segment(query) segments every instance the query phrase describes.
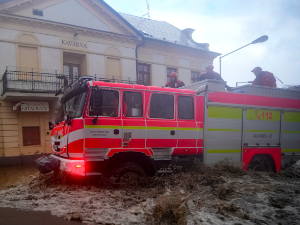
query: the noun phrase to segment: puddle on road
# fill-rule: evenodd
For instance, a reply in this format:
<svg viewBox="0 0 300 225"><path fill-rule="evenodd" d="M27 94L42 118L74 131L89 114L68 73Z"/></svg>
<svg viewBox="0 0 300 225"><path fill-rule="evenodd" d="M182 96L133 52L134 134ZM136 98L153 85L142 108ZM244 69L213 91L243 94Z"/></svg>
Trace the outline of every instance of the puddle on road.
<svg viewBox="0 0 300 225"><path fill-rule="evenodd" d="M8 188L12 185L15 185L23 182L27 180L30 175L34 175L37 173L39 173L35 166L35 164L29 164L31 165L15 166L8 166L0 167L0 190L2 190Z"/></svg>

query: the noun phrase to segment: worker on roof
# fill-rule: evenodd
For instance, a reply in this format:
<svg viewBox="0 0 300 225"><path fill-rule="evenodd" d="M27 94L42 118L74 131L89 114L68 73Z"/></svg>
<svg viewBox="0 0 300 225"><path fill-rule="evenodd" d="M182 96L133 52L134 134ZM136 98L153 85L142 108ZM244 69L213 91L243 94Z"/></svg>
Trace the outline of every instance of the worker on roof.
<svg viewBox="0 0 300 225"><path fill-rule="evenodd" d="M220 80L224 81L223 80L220 75L221 74L216 73L218 72L213 71L214 67L212 64L210 64L206 66L206 72L201 74L200 79L199 77L199 81L205 80L208 79L213 79Z"/></svg>
<svg viewBox="0 0 300 225"><path fill-rule="evenodd" d="M177 88L185 86L185 84L181 81L177 79L177 74L176 72L172 72L170 75L170 81L166 83L165 87Z"/></svg>
<svg viewBox="0 0 300 225"><path fill-rule="evenodd" d="M214 66L211 64L210 64L206 66L206 72L201 74L200 79L199 77L199 81L205 80L208 79L214 79L224 81L220 75L220 74L214 71L213 72ZM225 83L225 87L226 87L228 91L231 91L232 90L231 87L226 84Z"/></svg>
<svg viewBox="0 0 300 225"><path fill-rule="evenodd" d="M252 85L257 85L271 87L277 87L276 80L274 76L271 72L266 71L262 71L262 68L260 67L256 67L250 72L253 72L254 73L256 77L252 83Z"/></svg>

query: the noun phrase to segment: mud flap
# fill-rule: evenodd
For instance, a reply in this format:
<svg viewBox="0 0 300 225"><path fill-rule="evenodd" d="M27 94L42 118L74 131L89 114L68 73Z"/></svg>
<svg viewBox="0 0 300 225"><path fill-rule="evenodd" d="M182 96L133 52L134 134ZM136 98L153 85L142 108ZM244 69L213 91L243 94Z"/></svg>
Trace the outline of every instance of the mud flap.
<svg viewBox="0 0 300 225"><path fill-rule="evenodd" d="M53 158L49 156L43 156L35 160L37 169L43 174L48 173L60 167L60 161L57 159Z"/></svg>

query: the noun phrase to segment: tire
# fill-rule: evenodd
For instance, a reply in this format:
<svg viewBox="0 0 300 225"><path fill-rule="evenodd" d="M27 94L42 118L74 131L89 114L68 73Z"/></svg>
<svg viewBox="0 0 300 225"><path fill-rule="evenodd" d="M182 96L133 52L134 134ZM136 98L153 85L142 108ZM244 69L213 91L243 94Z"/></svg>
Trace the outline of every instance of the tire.
<svg viewBox="0 0 300 225"><path fill-rule="evenodd" d="M249 170L259 171L268 172L274 172L273 169L272 163L266 156L262 155L260 156L255 156L252 158L250 163L248 167Z"/></svg>
<svg viewBox="0 0 300 225"><path fill-rule="evenodd" d="M147 176L147 175L143 168L138 164L134 162L128 162L121 164L115 169L110 177L110 182L113 184L124 186L135 186L144 183Z"/></svg>

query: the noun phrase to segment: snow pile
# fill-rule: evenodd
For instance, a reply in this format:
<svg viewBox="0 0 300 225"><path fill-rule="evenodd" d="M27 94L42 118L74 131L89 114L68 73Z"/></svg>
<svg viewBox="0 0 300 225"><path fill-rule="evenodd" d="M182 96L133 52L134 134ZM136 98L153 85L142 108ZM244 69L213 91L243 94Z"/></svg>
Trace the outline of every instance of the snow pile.
<svg viewBox="0 0 300 225"><path fill-rule="evenodd" d="M93 185L88 185L82 181L67 181L65 176L52 174L31 176L28 181L22 184L0 191L0 207L14 207L27 210L48 211L55 215L71 220L80 220L85 223L108 224L217 224L297 224L300 220L300 161L297 164L278 174L270 174L258 172L244 171L227 163L220 163L212 167L199 164L191 170L158 177L149 178L148 182L138 186L128 187L117 187L107 184L101 186Z"/></svg>

